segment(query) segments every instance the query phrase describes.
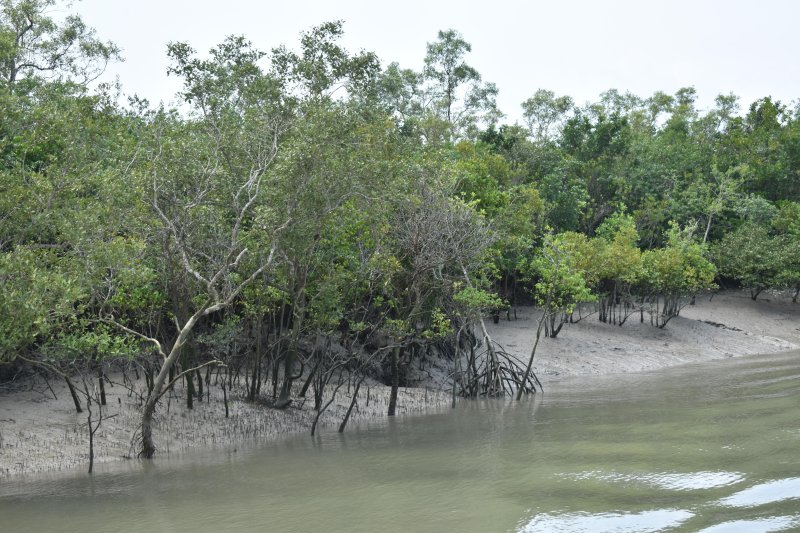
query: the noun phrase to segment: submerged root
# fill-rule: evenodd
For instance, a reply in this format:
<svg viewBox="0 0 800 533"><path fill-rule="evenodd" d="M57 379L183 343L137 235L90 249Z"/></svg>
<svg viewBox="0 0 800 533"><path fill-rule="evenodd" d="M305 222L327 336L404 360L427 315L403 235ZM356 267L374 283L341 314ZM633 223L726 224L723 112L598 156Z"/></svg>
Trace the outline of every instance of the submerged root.
<svg viewBox="0 0 800 533"><path fill-rule="evenodd" d="M461 372L456 381L459 395L466 398L489 397L499 397L508 394L513 394L521 388L524 394L532 394L543 389L542 385L537 376L532 371L525 377L526 366L518 359L504 350L499 344L494 343L491 347L487 346L485 350L475 355L474 364L468 364L467 372Z"/></svg>

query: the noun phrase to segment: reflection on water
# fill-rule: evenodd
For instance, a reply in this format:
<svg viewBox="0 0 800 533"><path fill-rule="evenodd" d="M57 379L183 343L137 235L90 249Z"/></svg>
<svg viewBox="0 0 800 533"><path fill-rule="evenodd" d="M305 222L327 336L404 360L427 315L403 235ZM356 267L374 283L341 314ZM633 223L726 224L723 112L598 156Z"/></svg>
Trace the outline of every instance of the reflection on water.
<svg viewBox="0 0 800 533"><path fill-rule="evenodd" d="M785 500L796 499L800 499L800 477L778 480L759 484L743 490L721 500L719 504L737 507L751 507L768 504Z"/></svg>
<svg viewBox="0 0 800 533"><path fill-rule="evenodd" d="M695 490L722 487L740 482L745 478L744 474L728 472L705 472L683 473L650 473L628 474L597 472L586 472L567 476L578 480L592 478L612 482L628 483L633 484L640 483L671 490Z"/></svg>
<svg viewBox="0 0 800 533"><path fill-rule="evenodd" d="M93 478L81 473L0 483L0 529L3 533L19 531L226 531L230 530L432 532L463 531L676 531L791 531L800 529L800 431L797 400L800 390L800 352L723 361L650 374L572 379L550 384L546 393L526 402L491 401L463 403L457 410L417 417L353 425L344 436L327 427L314 439L302 434L276 443L209 450L162 458L146 466L136 462L100 466Z"/></svg>
<svg viewBox="0 0 800 533"><path fill-rule="evenodd" d="M547 514L540 514L520 531L535 533L554 532L583 532L590 533L600 531L612 531L622 533L656 532L678 526L694 515L690 512L681 510L656 510L637 513L625 514L607 513L591 515L583 513L569 515L551 516Z"/></svg>
<svg viewBox="0 0 800 533"><path fill-rule="evenodd" d="M739 520L727 522L714 526L708 528L702 529L700 533L719 533L772 532L786 531L800 527L800 520L796 517L779 516L759 519L755 520Z"/></svg>

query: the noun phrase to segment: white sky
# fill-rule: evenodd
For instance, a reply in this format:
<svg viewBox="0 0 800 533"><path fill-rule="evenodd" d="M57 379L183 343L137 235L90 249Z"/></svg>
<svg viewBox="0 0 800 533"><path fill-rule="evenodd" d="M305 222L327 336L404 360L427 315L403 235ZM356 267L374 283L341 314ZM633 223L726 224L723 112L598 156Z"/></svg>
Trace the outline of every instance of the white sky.
<svg viewBox="0 0 800 533"><path fill-rule="evenodd" d="M328 20L345 20L343 45L353 52L363 48L377 53L385 65L396 60L405 68L421 69L426 42L435 40L438 29L457 29L474 48L466 61L500 88L499 104L510 123L520 118L520 104L540 87L571 96L580 104L597 100L600 93L612 87L646 97L658 90L673 93L680 87L692 85L698 90L700 108L711 108L715 95L732 92L740 96L743 109L758 98L769 95L788 104L800 97L800 0L605 0L459 1L409 0L391 2L359 0L258 1L254 0L84 0L72 6L103 39L111 39L123 48L126 63L110 67L106 80L118 75L126 94L136 93L154 102L171 100L179 85L167 75L166 42L184 40L203 53L230 34L244 34L265 52L281 44L296 48L300 32Z"/></svg>

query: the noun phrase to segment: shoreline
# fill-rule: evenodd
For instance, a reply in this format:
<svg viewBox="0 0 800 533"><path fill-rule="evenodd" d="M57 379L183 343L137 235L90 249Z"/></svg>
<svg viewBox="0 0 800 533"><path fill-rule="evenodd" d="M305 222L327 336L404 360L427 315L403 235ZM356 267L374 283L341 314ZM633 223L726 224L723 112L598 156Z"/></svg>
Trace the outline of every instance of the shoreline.
<svg viewBox="0 0 800 533"><path fill-rule="evenodd" d="M77 413L64 380L47 384L40 378L24 380L25 388L8 393L0 391L0 481L27 478L41 474L69 473L89 469L89 442L85 399L83 413ZM157 448L156 458L193 449L233 447L247 441L271 442L287 435L309 432L315 417L312 398L301 399L283 410L267 407L262 402L245 402L246 390L241 383L228 392L228 418L221 387L210 386L202 401L195 399L193 410L186 409L185 390L181 388L164 396L154 421L153 432ZM100 427L94 436L94 465L125 460L138 460L131 444L140 419L140 401L122 387L120 373L110 375L115 385L106 387L107 404ZM397 416L424 413L450 403L450 393L430 388L401 388L398 393ZM390 387L366 381L360 391L357 406L352 412L348 425L364 420L386 418ZM319 419L317 432L336 431L353 397L344 388ZM93 423L97 424L97 409L95 405Z"/></svg>
<svg viewBox="0 0 800 533"><path fill-rule="evenodd" d="M630 317L623 326L601 323L595 315L585 317L577 323L566 324L555 340L542 336L534 360L533 369L543 384L574 376L607 375L657 370L681 365L748 355L776 353L800 348L800 304L791 304L791 299L781 295L766 295L754 302L744 291L725 291L714 294L698 296L695 305L688 305L662 329L650 325L648 315L641 324L638 313ZM532 308L520 307L517 311L517 320L507 321L502 318L498 324L487 324L490 335L510 354L527 363L535 337L538 312Z"/></svg>
<svg viewBox="0 0 800 533"><path fill-rule="evenodd" d="M699 297L694 306L688 306L662 330L632 316L622 327L599 322L596 316L589 316L574 324L566 324L556 339L542 338L532 367L545 387L564 378L650 371L694 363L747 355L775 353L800 347L800 305L781 295L767 295L754 302L742 291L728 291ZM74 473L88 467L87 413L76 414L65 384L36 378L0 390L0 481L27 478L43 473ZM182 391L165 397L153 430L161 455L197 448L223 447L254 439L265 443L288 434L309 431L315 414L311 399L282 411L243 401L243 386L229 394L230 417L226 419L221 389L211 385L208 398L195 402L193 411L186 409ZM137 423L139 401L119 384L107 388L108 403L103 423L95 436L95 464L119 461L130 454L130 443ZM519 306L516 320L487 324L492 337L510 354L526 362L536 333L536 310ZM397 415L419 414L448 405L452 395L441 388L448 370L435 367L424 388L400 388ZM365 383L350 421L385 418L390 388L373 382ZM345 387L320 419L319 431L335 431L351 399Z"/></svg>

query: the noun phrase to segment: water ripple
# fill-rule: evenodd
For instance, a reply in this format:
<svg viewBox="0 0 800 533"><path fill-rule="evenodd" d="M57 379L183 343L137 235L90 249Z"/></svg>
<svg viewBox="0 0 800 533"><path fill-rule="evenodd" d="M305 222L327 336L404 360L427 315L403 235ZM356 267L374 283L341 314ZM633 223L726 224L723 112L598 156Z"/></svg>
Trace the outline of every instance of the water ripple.
<svg viewBox="0 0 800 533"><path fill-rule="evenodd" d="M669 490L696 490L717 488L732 485L745 480L745 475L737 472L713 471L704 471L688 473L667 472L655 473L627 474L613 472L591 471L567 476L578 480L595 479L612 482L641 483Z"/></svg>
<svg viewBox="0 0 800 533"><path fill-rule="evenodd" d="M757 531L766 533L782 531L800 526L800 517L784 516L779 516L753 520L738 520L726 522L701 530L699 533L735 533Z"/></svg>
<svg viewBox="0 0 800 533"><path fill-rule="evenodd" d="M773 503L791 499L800 499L800 477L772 481L756 485L743 490L719 501L721 505L736 507L751 507Z"/></svg>
<svg viewBox="0 0 800 533"><path fill-rule="evenodd" d="M535 533L550 532L569 532L573 533L602 531L606 532L625 533L630 532L642 533L655 532L678 526L695 515L687 510L670 509L632 513L576 513L560 515L542 514L537 516L517 531Z"/></svg>

